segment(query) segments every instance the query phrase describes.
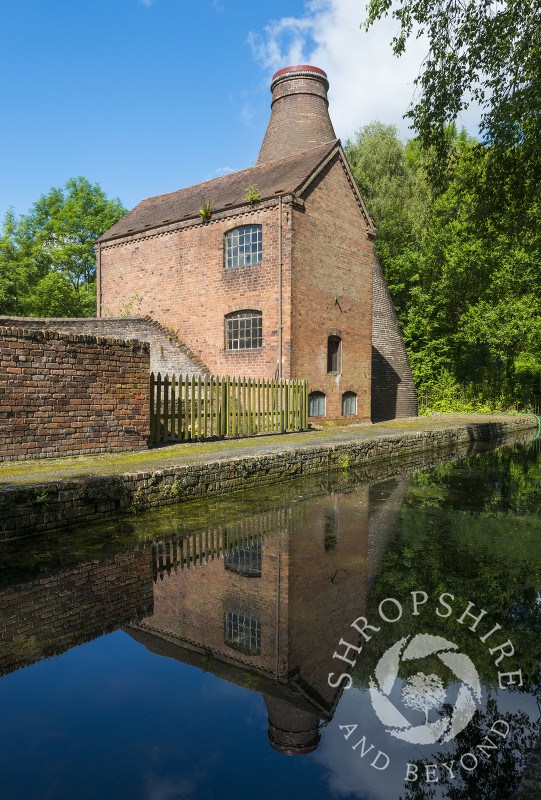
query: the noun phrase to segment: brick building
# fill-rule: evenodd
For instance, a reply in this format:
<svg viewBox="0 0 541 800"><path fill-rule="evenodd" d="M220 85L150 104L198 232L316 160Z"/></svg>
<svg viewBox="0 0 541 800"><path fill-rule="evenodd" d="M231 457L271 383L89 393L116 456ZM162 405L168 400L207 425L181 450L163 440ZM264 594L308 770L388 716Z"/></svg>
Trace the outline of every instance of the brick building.
<svg viewBox="0 0 541 800"><path fill-rule="evenodd" d="M97 244L98 315L136 301L135 309L173 331L211 373L308 379L310 388L309 414L313 417L380 419L417 414L416 393L401 333L373 246L375 228L356 185L328 114L327 75L319 68L304 65L282 69L272 78L272 113L257 162L251 168L141 202L101 237Z"/></svg>
<svg viewBox="0 0 541 800"><path fill-rule="evenodd" d="M276 750L294 755L313 751L319 743L319 721L332 719L344 688L344 680L333 686L327 680L333 672L334 682L348 667L333 656L341 638L358 646L360 637L352 632L351 623L366 612L366 600L396 526L410 479L401 477L371 486L366 482L341 493L307 488L311 500L263 509L242 519L195 532L187 537L155 543L155 579L151 614L126 626L125 631L151 651L207 670L219 677L261 693L267 708L269 744Z"/></svg>

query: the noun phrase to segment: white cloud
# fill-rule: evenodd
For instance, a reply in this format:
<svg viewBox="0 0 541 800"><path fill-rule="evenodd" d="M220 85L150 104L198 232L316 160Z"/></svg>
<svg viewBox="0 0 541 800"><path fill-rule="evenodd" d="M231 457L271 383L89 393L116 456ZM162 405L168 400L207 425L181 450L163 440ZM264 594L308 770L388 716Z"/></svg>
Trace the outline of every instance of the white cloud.
<svg viewBox="0 0 541 800"><path fill-rule="evenodd" d="M321 67L327 72L330 84L329 98L331 116L337 135L344 140L357 129L375 119L396 125L402 138L413 135L403 117L411 104L414 94L414 81L427 51L426 39L409 40L405 56L397 58L393 55L390 43L397 30L397 23L390 19L383 19L367 32L359 27L366 16L363 3L358 0L308 0L304 17L286 17L269 23L262 32L252 32L248 40L255 57L266 71L267 81L273 72L285 66L306 63ZM474 133L477 120L467 114L463 121Z"/></svg>
<svg viewBox="0 0 541 800"><path fill-rule="evenodd" d="M166 776L152 774L147 776L146 785L146 796L147 800L179 800L195 796L196 790L196 782L190 778Z"/></svg>
<svg viewBox="0 0 541 800"><path fill-rule="evenodd" d="M249 102L245 102L242 107L240 113L240 117L243 124L248 128L252 126L252 122L255 115L255 110L253 106Z"/></svg>
<svg viewBox="0 0 541 800"><path fill-rule="evenodd" d="M222 166L224 167L219 167L214 170L213 177L217 177L237 171L236 170L236 168L233 168L229 166Z"/></svg>
<svg viewBox="0 0 541 800"><path fill-rule="evenodd" d="M207 174L201 181L204 182L212 180L218 177L232 173L237 171L242 168L236 167L231 167L226 165L215 168L212 172Z"/></svg>

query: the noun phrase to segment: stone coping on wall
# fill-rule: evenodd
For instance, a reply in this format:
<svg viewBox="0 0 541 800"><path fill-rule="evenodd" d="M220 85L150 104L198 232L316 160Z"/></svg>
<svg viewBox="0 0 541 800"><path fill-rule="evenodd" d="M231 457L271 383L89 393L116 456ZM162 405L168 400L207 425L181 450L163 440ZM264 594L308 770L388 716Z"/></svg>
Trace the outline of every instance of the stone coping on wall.
<svg viewBox="0 0 541 800"><path fill-rule="evenodd" d="M28 462L0 469L0 540L41 532L214 495L218 495L334 469L342 469L374 463L405 460L412 454L449 449L462 442L494 441L503 436L539 427L534 416L464 415L441 419L419 418L387 424L360 426L308 433L303 441L303 434L270 437L266 445L257 439L171 447L140 454L146 459L134 460L139 454L120 454L116 456L69 459L73 466L51 472L33 471ZM166 455L166 451L176 451L176 457ZM81 464L74 472L73 461ZM117 461L116 472L111 466Z"/></svg>
<svg viewBox="0 0 541 800"><path fill-rule="evenodd" d="M150 352L150 345L146 342L135 339L116 338L107 336L99 336L87 334L73 333L66 333L60 332L43 327L25 327L17 326L9 327L4 325L0 327L0 337L15 337L32 341L58 340L69 342L78 342L88 344L95 344L117 346L119 345L134 348L139 348L145 352ZM23 322L18 317L16 322Z"/></svg>

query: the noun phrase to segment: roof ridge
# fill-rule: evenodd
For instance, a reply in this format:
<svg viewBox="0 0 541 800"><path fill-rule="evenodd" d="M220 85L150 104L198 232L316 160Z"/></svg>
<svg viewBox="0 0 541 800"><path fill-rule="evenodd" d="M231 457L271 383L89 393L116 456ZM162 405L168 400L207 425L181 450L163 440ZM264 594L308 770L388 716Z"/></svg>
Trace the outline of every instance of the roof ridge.
<svg viewBox="0 0 541 800"><path fill-rule="evenodd" d="M160 194L147 197L141 199L139 204L149 200L155 200L175 194L186 189L195 189L199 186L223 179L225 179L232 175L239 175L243 172L247 172L256 169L263 169L271 166L277 163L282 163L297 158L313 151L319 149L340 143L340 139L338 138L292 155L282 159L278 159L262 164L257 164L238 170L234 170L219 176L174 190Z"/></svg>
<svg viewBox="0 0 541 800"><path fill-rule="evenodd" d="M98 239L99 243L120 239L124 237L155 230L166 225L173 225L191 219L199 220L201 201L212 200L213 213L247 205L246 192L249 184L258 185L259 200L267 202L278 195L288 194L295 195L300 185L330 157L341 148L340 139L333 139L328 142L282 159L257 165L167 193L144 199Z"/></svg>

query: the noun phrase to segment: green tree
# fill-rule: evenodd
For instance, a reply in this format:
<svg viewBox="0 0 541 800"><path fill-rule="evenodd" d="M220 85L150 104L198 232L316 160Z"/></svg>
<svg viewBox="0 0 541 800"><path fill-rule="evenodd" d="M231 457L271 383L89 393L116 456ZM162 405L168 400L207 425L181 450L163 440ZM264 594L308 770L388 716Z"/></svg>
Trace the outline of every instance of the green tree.
<svg viewBox="0 0 541 800"><path fill-rule="evenodd" d="M445 372L460 381L488 382L500 385L505 392L513 391L521 363L527 362L532 380L537 381L541 372L540 353L541 305L539 298L541 291L541 235L533 220L534 204L520 208L510 200L512 192L503 185L493 190L486 184L491 153L480 154L476 141L468 141L461 147L449 175L447 188L434 198L415 257L416 268L401 318L417 380L426 386Z"/></svg>
<svg viewBox="0 0 541 800"><path fill-rule="evenodd" d="M424 146L434 146L441 156L447 151L445 129L472 100L482 111L480 128L483 139L498 156L505 155L507 168L533 162L532 168L539 176L541 129L541 7L539 0L505 0L496 4L488 0L467 0L459 3L454 0L369 0L366 28L390 13L400 27L392 43L396 55L402 54L410 37L424 35L428 40L428 51L416 80L417 100L408 114Z"/></svg>
<svg viewBox="0 0 541 800"><path fill-rule="evenodd" d="M6 216L0 241L0 314L32 316L91 316L96 311L96 285L94 241L125 214L126 210L118 199L108 200L99 184L92 184L84 177L69 179L63 188L53 188L33 205L29 212L17 220L11 210Z"/></svg>
<svg viewBox="0 0 541 800"><path fill-rule="evenodd" d="M408 297L412 276L416 272L415 256L430 207L431 193L427 182L425 159L416 142L401 143L395 126L375 121L355 131L354 136L345 142L345 152L360 190L377 227L375 248L384 270L387 282L399 314L408 306Z"/></svg>

